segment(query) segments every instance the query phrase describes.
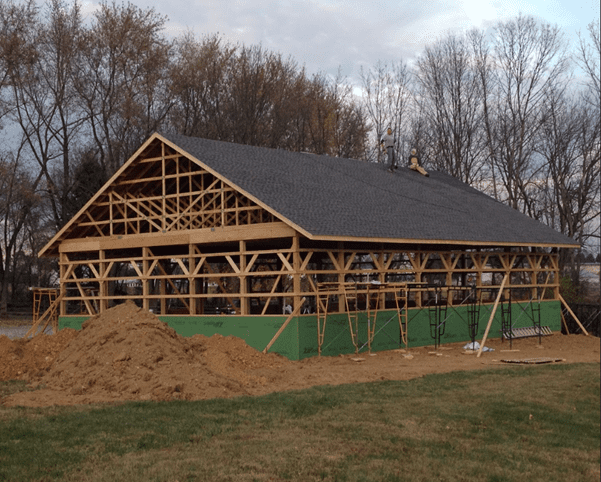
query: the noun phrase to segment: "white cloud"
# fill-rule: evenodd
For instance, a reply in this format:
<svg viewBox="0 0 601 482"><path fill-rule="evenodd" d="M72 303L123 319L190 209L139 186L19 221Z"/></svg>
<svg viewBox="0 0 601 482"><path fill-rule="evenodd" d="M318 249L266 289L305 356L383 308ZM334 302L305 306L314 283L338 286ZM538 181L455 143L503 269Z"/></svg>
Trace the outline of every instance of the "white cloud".
<svg viewBox="0 0 601 482"><path fill-rule="evenodd" d="M575 32L578 25L582 30L593 18L591 12L599 11L598 2L589 0L432 0L428 2L412 0L235 0L228 2L216 0L131 0L141 8L154 8L159 14L168 16L166 34L175 37L189 30L198 35L219 33L232 43L261 44L266 48L292 57L311 74L322 71L333 75L341 65L344 75L357 77L361 65L372 66L379 60L386 61L411 60L421 52L424 46L449 31L464 30L474 27L487 28L499 20L513 17L520 12L543 18ZM86 1L81 3L83 12L90 15L98 6L98 1Z"/></svg>

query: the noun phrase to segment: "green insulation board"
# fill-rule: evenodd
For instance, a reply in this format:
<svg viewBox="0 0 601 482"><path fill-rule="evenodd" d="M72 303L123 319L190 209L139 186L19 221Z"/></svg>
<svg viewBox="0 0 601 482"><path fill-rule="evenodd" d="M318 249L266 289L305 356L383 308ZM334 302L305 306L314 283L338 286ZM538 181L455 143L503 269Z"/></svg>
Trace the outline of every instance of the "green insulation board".
<svg viewBox="0 0 601 482"><path fill-rule="evenodd" d="M208 336L219 334L225 336L232 335L243 339L256 350L263 350L287 318L283 315L265 316L243 316L227 315L205 316L168 316L158 316L182 336L192 336L199 333ZM317 315L301 315L292 319L270 350L281 354L293 360L316 356L318 352L317 333ZM327 316L321 355L334 356L356 352L350 333L348 316L344 313L334 313ZM398 318L396 310L379 311L375 323L375 334L371 348L373 352L400 348L400 331ZM430 322L434 320L430 309L409 309L408 341L410 347L433 345L434 341L431 335ZM441 344L469 341L468 321L468 308L464 306L447 307L444 333L441 337ZM512 324L514 328L530 327L537 316L538 303L516 302L511 304ZM546 301L539 304L541 324L555 331L561 330L560 301ZM361 354L368 351L367 338L368 317L364 311L358 314L358 346ZM492 304L480 307L477 340L482 338L492 310ZM79 328L88 317L76 316L59 317L59 328ZM501 337L501 305L499 305L488 337L495 338ZM373 326L371 318L368 325Z"/></svg>

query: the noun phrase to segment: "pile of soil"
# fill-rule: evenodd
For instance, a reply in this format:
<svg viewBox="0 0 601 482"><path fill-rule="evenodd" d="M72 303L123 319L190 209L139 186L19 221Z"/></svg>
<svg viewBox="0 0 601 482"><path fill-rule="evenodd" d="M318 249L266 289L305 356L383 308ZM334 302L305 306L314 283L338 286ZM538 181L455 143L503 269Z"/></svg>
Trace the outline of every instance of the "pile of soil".
<svg viewBox="0 0 601 482"><path fill-rule="evenodd" d="M496 339L487 341L486 345L495 351L484 352L480 358L463 349L465 343L444 345L435 351L432 346L365 354L334 357L310 358L295 362L273 353L263 354L236 337L215 335L211 337L197 335L190 338L181 337L153 314L138 308L132 303L125 303L87 321L81 331L63 330L57 335L38 335L33 339L12 341L0 336L0 379L26 378L36 390L14 394L0 401L6 405L42 406L82 404L131 400L162 400L181 399L190 400L266 394L272 392L329 384L333 385L381 380L405 380L433 373L501 367L517 369L536 369L537 365L524 366L504 363L506 359L552 358L567 363L600 362L600 338L577 335L564 336L557 334L543 338L540 346L537 338L516 339L510 352L509 342Z"/></svg>
<svg viewBox="0 0 601 482"><path fill-rule="evenodd" d="M71 329L64 329L55 335L40 334L31 339L20 339L12 340L5 336L0 334L0 381L21 379L28 380L37 377L41 377L52 365L56 357L60 354L70 341L78 335L78 331Z"/></svg>
<svg viewBox="0 0 601 482"><path fill-rule="evenodd" d="M26 405L79 404L127 400L144 400L199 399L250 394L249 389L266 384L266 377L245 373L247 368L273 368L291 362L277 354L262 355L239 338L216 335L210 338L200 335L189 338L182 337L151 313L139 308L130 301L89 319L64 348L45 373L30 385L44 388L31 392L22 392L7 398L4 402L9 405Z"/></svg>

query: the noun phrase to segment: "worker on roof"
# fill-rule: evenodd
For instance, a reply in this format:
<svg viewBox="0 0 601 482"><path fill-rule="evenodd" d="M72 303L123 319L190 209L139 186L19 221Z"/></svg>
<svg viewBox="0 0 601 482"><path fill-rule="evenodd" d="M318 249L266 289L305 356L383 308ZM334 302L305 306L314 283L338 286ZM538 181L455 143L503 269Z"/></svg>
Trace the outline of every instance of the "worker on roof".
<svg viewBox="0 0 601 482"><path fill-rule="evenodd" d="M410 163L409 168L420 173L421 174L429 178L429 174L419 165L419 158L416 149L412 149L411 152Z"/></svg>
<svg viewBox="0 0 601 482"><path fill-rule="evenodd" d="M390 127L388 127L387 132L381 137L380 142L382 147L386 150L389 163L390 164L389 169L392 173L392 171L397 168L394 150L396 143Z"/></svg>

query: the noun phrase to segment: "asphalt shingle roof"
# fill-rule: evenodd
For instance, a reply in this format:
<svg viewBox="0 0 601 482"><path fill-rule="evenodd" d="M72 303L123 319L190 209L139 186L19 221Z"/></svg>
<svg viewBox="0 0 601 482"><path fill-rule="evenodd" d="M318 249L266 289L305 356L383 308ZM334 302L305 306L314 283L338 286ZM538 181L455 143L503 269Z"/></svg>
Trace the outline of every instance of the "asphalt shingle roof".
<svg viewBox="0 0 601 482"><path fill-rule="evenodd" d="M428 178L403 166L391 174L382 165L351 159L338 158L249 146L170 134L162 136L280 215L315 237L384 238L395 240L418 240L469 243L578 246L575 241L539 222L528 217L454 178L441 172L431 172Z"/></svg>

